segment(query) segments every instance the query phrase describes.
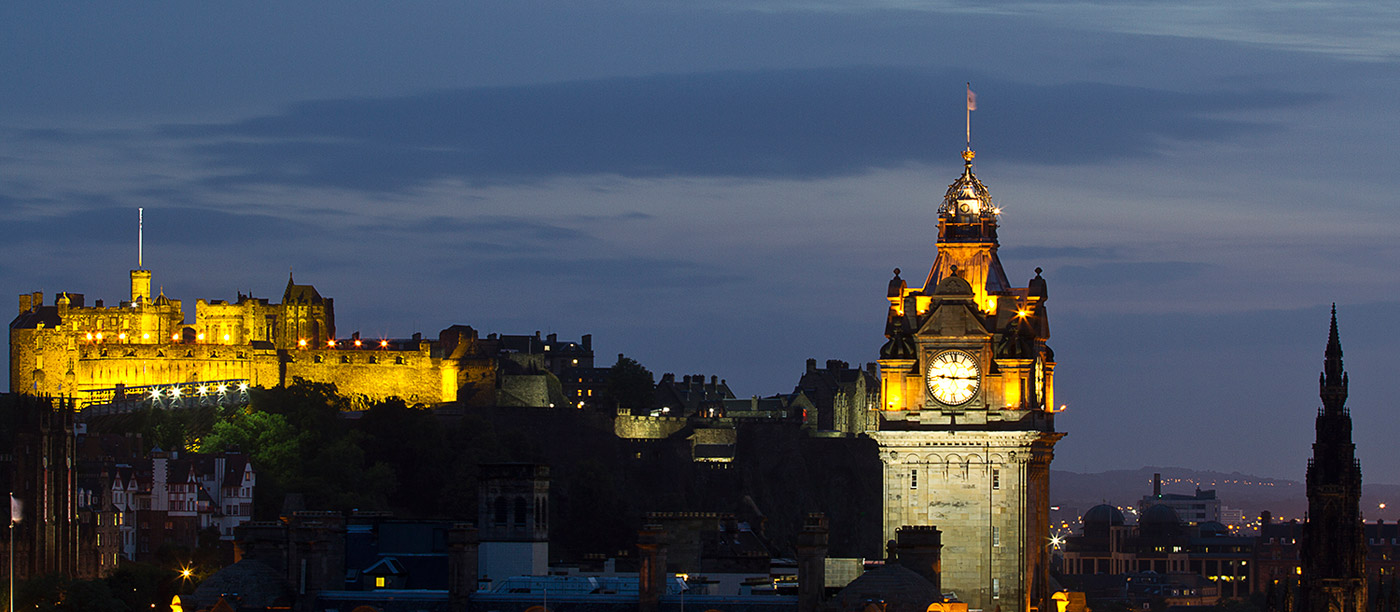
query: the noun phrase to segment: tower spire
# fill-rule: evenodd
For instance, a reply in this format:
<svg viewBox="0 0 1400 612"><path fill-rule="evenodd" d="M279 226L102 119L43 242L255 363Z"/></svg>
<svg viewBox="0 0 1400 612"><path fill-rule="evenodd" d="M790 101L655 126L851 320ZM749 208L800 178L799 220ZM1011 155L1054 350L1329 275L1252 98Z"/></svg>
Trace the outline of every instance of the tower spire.
<svg viewBox="0 0 1400 612"><path fill-rule="evenodd" d="M1335 302L1332 307L1328 342L1325 351L1324 368L1319 381L1320 393L1325 409L1330 410L1339 410L1344 404L1347 396L1348 378L1344 368L1342 357L1343 353L1339 338Z"/></svg>
<svg viewBox="0 0 1400 612"><path fill-rule="evenodd" d="M144 233L143 208L138 206L138 269L143 269L143 235Z"/></svg>

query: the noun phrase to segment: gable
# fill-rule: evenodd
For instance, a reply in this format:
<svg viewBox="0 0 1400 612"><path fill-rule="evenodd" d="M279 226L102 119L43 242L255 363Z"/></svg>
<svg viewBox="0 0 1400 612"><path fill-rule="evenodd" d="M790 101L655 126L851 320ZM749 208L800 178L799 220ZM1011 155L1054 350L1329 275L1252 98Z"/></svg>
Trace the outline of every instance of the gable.
<svg viewBox="0 0 1400 612"><path fill-rule="evenodd" d="M956 301L936 302L915 335L919 337L944 337L987 336L991 335L982 323L980 315L970 302Z"/></svg>

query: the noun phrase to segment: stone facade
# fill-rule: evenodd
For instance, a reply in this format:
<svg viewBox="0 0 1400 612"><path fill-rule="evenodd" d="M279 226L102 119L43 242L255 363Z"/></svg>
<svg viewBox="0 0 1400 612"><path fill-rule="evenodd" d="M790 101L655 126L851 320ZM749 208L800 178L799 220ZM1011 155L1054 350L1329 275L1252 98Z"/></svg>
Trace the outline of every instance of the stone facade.
<svg viewBox="0 0 1400 612"><path fill-rule="evenodd" d="M950 186L940 207L936 257L923 288L909 288L896 270L888 288L887 341L880 351L880 387L870 435L878 444L883 467L883 534L892 541L901 527L935 527L942 531L942 589L954 593L973 610L1051 610L1048 576L1048 473L1054 445L1063 434L1054 431L1053 353L1045 343L1049 335L1046 282L1038 275L1024 288L1011 287L997 255L999 211L972 170L973 153L968 150L964 174Z"/></svg>
<svg viewBox="0 0 1400 612"><path fill-rule="evenodd" d="M136 398L135 387L188 386L187 392L207 383L236 382L268 388L301 379L332 384L359 404L396 397L410 404L432 404L461 401L474 405L490 405L496 401L498 363L496 341L482 341L471 327L454 326L442 331L437 339L362 339L357 332L348 338L336 337L333 300L321 296L314 287L288 281L281 304L241 294L235 302L197 300L194 322L186 325L181 302L158 295L150 299L150 271L132 270L132 296L115 306L86 305L82 294L61 293L48 305L40 292L20 296L18 314L10 326L11 390L33 394L75 397L81 406Z"/></svg>

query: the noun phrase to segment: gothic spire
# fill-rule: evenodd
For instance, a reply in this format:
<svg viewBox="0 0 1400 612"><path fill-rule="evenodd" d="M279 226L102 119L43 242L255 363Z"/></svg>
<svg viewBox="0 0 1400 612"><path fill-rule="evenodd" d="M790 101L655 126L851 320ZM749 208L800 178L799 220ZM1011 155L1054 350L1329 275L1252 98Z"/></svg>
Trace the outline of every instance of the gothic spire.
<svg viewBox="0 0 1400 612"><path fill-rule="evenodd" d="M1320 394L1325 409L1338 410L1344 405L1347 395L1348 380L1343 365L1342 357L1343 353L1340 342L1336 316L1335 302L1332 306L1329 338L1325 353L1324 369L1320 376Z"/></svg>

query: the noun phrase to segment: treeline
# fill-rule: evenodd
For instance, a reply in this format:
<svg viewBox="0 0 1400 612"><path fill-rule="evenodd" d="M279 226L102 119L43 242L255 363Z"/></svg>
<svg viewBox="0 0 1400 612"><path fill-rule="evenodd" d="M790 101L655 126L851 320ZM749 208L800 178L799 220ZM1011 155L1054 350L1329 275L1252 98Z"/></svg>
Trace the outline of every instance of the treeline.
<svg viewBox="0 0 1400 612"><path fill-rule="evenodd" d="M435 411L409 407L400 401L385 401L355 413L333 385L299 380L285 387L250 390L250 405L240 409L154 410L107 422L103 429L137 431L162 449L211 452L239 450L250 455L257 473L254 518L268 521L292 510L386 510L398 517L476 522L479 465L518 462L547 464L551 470L551 558L574 561L588 554L614 555L631 549L646 512L730 512L765 532L779 551L788 550L805 512L825 511L833 522L833 554L864 556L879 554L879 462L869 440L810 438L792 424L753 424L740 428L735 463L722 466L698 464L692 460L689 427L665 440L624 440L613 434L612 411L534 408L454 408ZM633 401L641 403L648 373L636 377Z"/></svg>

